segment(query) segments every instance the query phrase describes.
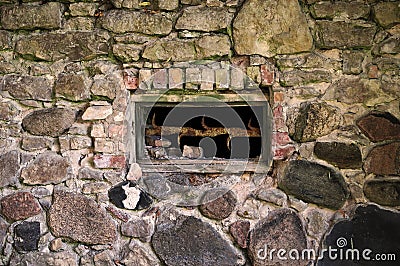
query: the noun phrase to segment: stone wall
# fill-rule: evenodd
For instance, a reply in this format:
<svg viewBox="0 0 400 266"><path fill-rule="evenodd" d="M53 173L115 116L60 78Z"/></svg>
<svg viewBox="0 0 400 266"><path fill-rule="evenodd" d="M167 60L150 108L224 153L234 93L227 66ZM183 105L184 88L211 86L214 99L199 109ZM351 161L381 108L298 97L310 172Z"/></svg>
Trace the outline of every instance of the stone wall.
<svg viewBox="0 0 400 266"><path fill-rule="evenodd" d="M33 0L0 0L0 170L1 196L0 239L1 265L277 265L278 259L263 259L256 255L267 244L268 248L303 249L308 247L317 251L329 246L342 248L351 247L368 247L378 252L397 252L399 248L400 164L400 115L399 104L400 86L400 2L373 0L345 1L289 0L134 0L37 2ZM274 117L274 160L272 170L257 184L250 173L244 174L230 192L216 200L198 207L178 207L151 197L134 183L142 175L138 165L128 165L125 114L130 94L140 90L139 84L158 71L186 61L207 59L232 65L243 71L268 94ZM220 90L196 84L187 90ZM195 183L203 176L188 174L184 177ZM306 260L289 261L284 265L307 265ZM347 239L348 245L337 242L339 238ZM319 265L330 263L325 257Z"/></svg>

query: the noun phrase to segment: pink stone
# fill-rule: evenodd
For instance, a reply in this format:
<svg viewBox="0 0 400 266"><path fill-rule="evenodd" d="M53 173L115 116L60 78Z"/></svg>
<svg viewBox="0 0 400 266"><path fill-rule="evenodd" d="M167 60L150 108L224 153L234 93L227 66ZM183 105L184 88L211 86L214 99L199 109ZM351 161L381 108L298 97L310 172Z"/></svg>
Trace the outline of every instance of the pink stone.
<svg viewBox="0 0 400 266"><path fill-rule="evenodd" d="M229 230L235 241L239 246L243 248L247 248L247 242L248 234L250 230L250 223L247 221L237 221L230 225Z"/></svg>
<svg viewBox="0 0 400 266"><path fill-rule="evenodd" d="M38 214L42 212L39 204L35 198L31 193L27 192L18 192L7 196L1 199L1 206L2 210L1 211L4 216L9 220L15 221L19 220L23 220Z"/></svg>
<svg viewBox="0 0 400 266"><path fill-rule="evenodd" d="M290 138L288 133L286 132L274 132L273 135L273 140L272 138L273 144L280 146L284 146L291 143L293 141Z"/></svg>
<svg viewBox="0 0 400 266"><path fill-rule="evenodd" d="M280 105L276 106L273 111L274 121L274 130L278 131L279 130L283 131L284 130L286 125L285 124L285 120L283 112L283 107Z"/></svg>
<svg viewBox="0 0 400 266"><path fill-rule="evenodd" d="M293 145L289 145L284 147L279 147L274 150L274 155L273 159L276 160L282 160L286 159L291 155L292 155L295 150L295 147Z"/></svg>
<svg viewBox="0 0 400 266"><path fill-rule="evenodd" d="M111 168L113 169L124 168L126 164L126 159L124 155L106 155L98 154L94 156L93 161L96 168L103 169Z"/></svg>
<svg viewBox="0 0 400 266"><path fill-rule="evenodd" d="M236 56L231 58L231 62L233 65L234 66L242 70L242 72L246 72L247 67L251 64L250 63L249 56Z"/></svg>
<svg viewBox="0 0 400 266"><path fill-rule="evenodd" d="M124 128L123 125L121 125L111 124L109 127L109 133L108 133L110 138L122 138L124 132Z"/></svg>
<svg viewBox="0 0 400 266"><path fill-rule="evenodd" d="M165 69L161 69L156 72L155 73L153 77L153 87L156 89L167 89L168 79L167 71Z"/></svg>
<svg viewBox="0 0 400 266"><path fill-rule="evenodd" d="M268 65L261 65L260 70L261 68L261 81L262 85L270 86L271 85L274 83L275 74L273 69L272 66Z"/></svg>

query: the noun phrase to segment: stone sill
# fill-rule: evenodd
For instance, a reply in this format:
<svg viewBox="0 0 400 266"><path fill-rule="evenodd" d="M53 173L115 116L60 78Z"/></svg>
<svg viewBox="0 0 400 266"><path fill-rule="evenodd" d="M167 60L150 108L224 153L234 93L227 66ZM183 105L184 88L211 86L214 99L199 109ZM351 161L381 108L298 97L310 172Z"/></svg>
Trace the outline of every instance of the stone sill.
<svg viewBox="0 0 400 266"><path fill-rule="evenodd" d="M203 159L170 159L166 160L138 160L143 172L146 173L154 173L158 172L165 173L211 173L225 173L236 174L245 172L260 173L266 173L270 170L270 165L263 161L239 159L225 159L221 160Z"/></svg>

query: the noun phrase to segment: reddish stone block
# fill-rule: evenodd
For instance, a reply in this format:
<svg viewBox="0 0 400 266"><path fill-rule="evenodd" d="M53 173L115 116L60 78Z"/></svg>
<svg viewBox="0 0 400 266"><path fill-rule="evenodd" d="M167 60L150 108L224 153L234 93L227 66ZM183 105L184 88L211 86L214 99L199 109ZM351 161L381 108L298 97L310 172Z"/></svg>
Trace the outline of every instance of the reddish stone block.
<svg viewBox="0 0 400 266"><path fill-rule="evenodd" d="M249 56L236 56L231 58L231 62L233 66L238 68L242 70L245 73L247 69L247 68L250 64L250 61Z"/></svg>
<svg viewBox="0 0 400 266"><path fill-rule="evenodd" d="M126 89L129 90L136 90L138 87L138 78L135 76L133 76L126 72L124 72L123 77L124 84Z"/></svg>
<svg viewBox="0 0 400 266"><path fill-rule="evenodd" d="M274 83L275 75L274 71L272 66L268 65L262 65L260 66L261 74L261 84L264 85L269 86L273 84Z"/></svg>
<svg viewBox="0 0 400 266"><path fill-rule="evenodd" d="M274 145L283 146L284 146L291 143L293 141L290 138L288 133L286 132L273 132L272 138L272 142Z"/></svg>
<svg viewBox="0 0 400 266"><path fill-rule="evenodd" d="M109 169L107 168L116 169L120 169L125 167L126 165L126 157L123 155L108 155L96 154L93 159L94 165L96 168L103 169Z"/></svg>
<svg viewBox="0 0 400 266"><path fill-rule="evenodd" d="M275 148L274 152L274 156L273 159L276 160L283 160L288 158L292 155L295 150L295 148L293 145L289 145L284 147L279 147Z"/></svg>
<svg viewBox="0 0 400 266"><path fill-rule="evenodd" d="M400 140L400 121L396 117L389 113L385 112L386 113L380 112L373 112L361 118L356 122L358 127L359 127L363 134L367 136L372 142L377 142L389 140Z"/></svg>
<svg viewBox="0 0 400 266"><path fill-rule="evenodd" d="M109 131L108 133L110 138L120 138L122 139L124 132L124 126L122 125L111 124L109 127Z"/></svg>
<svg viewBox="0 0 400 266"><path fill-rule="evenodd" d="M284 114L283 109L284 108L280 105L276 106L273 111L274 123L274 130L276 131L280 130L281 131L285 130L285 125L286 127Z"/></svg>
<svg viewBox="0 0 400 266"><path fill-rule="evenodd" d="M1 199L1 209L2 207L1 213L9 220L14 221L23 220L30 217L37 215L41 212L41 208L38 202L32 194L28 192L18 192L7 196Z"/></svg>
<svg viewBox="0 0 400 266"><path fill-rule="evenodd" d="M369 153L365 161L364 166L365 172L368 174L372 173L378 175L400 175L400 166L399 162L400 156L400 142L394 142L387 144L383 145L374 147Z"/></svg>
<svg viewBox="0 0 400 266"><path fill-rule="evenodd" d="M247 238L250 228L250 223L247 221L236 221L230 225L229 230L236 243L242 248L247 248Z"/></svg>

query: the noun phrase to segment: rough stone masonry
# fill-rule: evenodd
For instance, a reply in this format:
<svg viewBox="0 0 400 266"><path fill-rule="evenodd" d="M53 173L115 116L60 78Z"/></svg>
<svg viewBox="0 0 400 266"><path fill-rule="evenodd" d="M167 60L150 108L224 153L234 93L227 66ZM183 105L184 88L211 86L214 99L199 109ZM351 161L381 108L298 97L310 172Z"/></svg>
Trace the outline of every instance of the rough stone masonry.
<svg viewBox="0 0 400 266"><path fill-rule="evenodd" d="M370 248L374 253L389 254L397 252L397 260L384 265L398 265L400 260L399 210L400 196L400 0L319 1L315 0L68 0L62 1L0 0L0 229L1 265L152 265L306 265L311 261L318 265L333 265L329 257L280 261L279 257L265 258L260 255L266 245L271 249L312 249L318 252L325 248ZM178 93L223 93L233 88L245 89L239 72L223 73L223 66L231 64L248 76L267 94L274 116L274 160L271 170L256 184L251 173L244 173L237 184L224 196L198 207L178 207L146 194L135 182L142 174L139 165L128 165L126 114L129 96L139 90L154 91L173 88ZM210 71L181 67L189 60L214 60L220 70ZM172 173L172 177L193 185L201 184L211 177L190 173ZM208 83L192 81L193 75L201 75ZM152 83L145 83L155 73L160 73Z"/></svg>

